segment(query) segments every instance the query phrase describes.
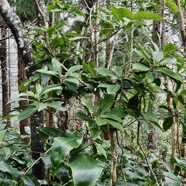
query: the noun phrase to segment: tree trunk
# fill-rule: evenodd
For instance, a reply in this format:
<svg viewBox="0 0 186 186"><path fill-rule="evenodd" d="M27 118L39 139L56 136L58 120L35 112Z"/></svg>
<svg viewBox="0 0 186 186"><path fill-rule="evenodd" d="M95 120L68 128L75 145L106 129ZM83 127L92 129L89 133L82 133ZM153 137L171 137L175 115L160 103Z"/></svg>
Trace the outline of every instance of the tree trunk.
<svg viewBox="0 0 186 186"><path fill-rule="evenodd" d="M0 43L0 54L1 68L2 84L2 115L3 117L8 115L9 113L9 106L7 104L9 97L9 88L8 84L7 69L7 40L2 40ZM4 38L7 36L7 27L6 23L3 23L1 29L1 37ZM7 127L10 127L10 123L8 120L7 125Z"/></svg>
<svg viewBox="0 0 186 186"><path fill-rule="evenodd" d="M19 49L18 51L18 86L19 86L25 81L26 81L25 65L24 65L22 54ZM19 125L20 129L20 133L23 137L24 136L26 135L27 137L24 138L24 142L27 144L31 143L30 142L30 137L28 137L29 134L26 131L26 127L29 127L30 125L30 120L31 119L27 118L25 119L21 121L20 121ZM28 101L24 100L19 102L19 107L24 107L28 105ZM20 94L23 91L19 91ZM25 89L24 92L26 91Z"/></svg>

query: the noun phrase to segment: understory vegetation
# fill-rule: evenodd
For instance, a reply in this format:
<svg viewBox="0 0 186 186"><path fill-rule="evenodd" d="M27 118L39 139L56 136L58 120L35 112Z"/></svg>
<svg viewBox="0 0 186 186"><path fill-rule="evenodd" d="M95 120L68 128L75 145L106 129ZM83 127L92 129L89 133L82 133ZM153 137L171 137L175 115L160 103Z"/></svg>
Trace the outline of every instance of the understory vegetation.
<svg viewBox="0 0 186 186"><path fill-rule="evenodd" d="M23 42L23 47L18 43L18 51L22 52L20 56L25 69L22 77L26 77L19 85L19 97L8 101L8 105L17 102L18 107L14 107L7 115L3 115L0 127L0 185L33 186L47 185L52 186L101 186L105 185L118 186L179 186L186 185L186 154L185 150L186 136L185 114L186 110L185 67L186 43L184 25L184 12L186 5L184 1L163 0L145 1L127 1L123 0L117 1L66 1L55 0L47 2L43 1L44 9L42 9L42 1L35 0L36 4L29 14L24 14L23 9L27 5L31 6L29 2L21 8L21 0L17 1L18 5L14 2L11 7L19 6L17 13L20 23L12 32L17 42ZM11 29L5 15L6 11L0 2L0 13L7 25ZM15 34L16 30L24 30L24 35ZM20 131L16 129L15 123L19 123ZM29 54L30 58L25 58L24 53Z"/></svg>

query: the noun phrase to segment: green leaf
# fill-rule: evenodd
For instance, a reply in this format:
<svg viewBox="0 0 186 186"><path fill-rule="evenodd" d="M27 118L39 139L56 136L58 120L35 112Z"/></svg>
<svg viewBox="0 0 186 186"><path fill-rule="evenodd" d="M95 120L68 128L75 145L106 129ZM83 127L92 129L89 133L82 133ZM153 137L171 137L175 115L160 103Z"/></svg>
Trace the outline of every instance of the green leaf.
<svg viewBox="0 0 186 186"><path fill-rule="evenodd" d="M67 136L67 133L65 133L58 129L54 127L44 127L40 129L39 130L39 131L41 135L41 137L45 140L49 138L50 137L54 138L60 136Z"/></svg>
<svg viewBox="0 0 186 186"><path fill-rule="evenodd" d="M124 132L124 129L122 125L118 122L114 121L110 119L106 119L104 120L108 122L108 124L109 124L113 126L113 127L118 129L123 132Z"/></svg>
<svg viewBox="0 0 186 186"><path fill-rule="evenodd" d="M105 150L102 146L103 145L101 145L97 143L96 144L97 149L101 152L101 155L102 153L107 160L107 154Z"/></svg>
<svg viewBox="0 0 186 186"><path fill-rule="evenodd" d="M154 79L152 72L148 72L146 75L145 79L147 80L147 83L151 83L155 80Z"/></svg>
<svg viewBox="0 0 186 186"><path fill-rule="evenodd" d="M153 59L157 61L158 62L159 62L164 59L164 55L163 52L155 51L153 53Z"/></svg>
<svg viewBox="0 0 186 186"><path fill-rule="evenodd" d="M64 102L57 101L56 102L48 103L47 102L47 106L51 107L56 110L62 111L63 112L67 110L66 108L61 106L61 104Z"/></svg>
<svg viewBox="0 0 186 186"><path fill-rule="evenodd" d="M87 39L91 37L89 37L80 35L76 37L74 36L75 37L71 37L70 36L69 41L75 41L81 39Z"/></svg>
<svg viewBox="0 0 186 186"><path fill-rule="evenodd" d="M21 112L18 116L18 121L21 121L25 119L30 117L32 115L37 111L37 108L26 108L25 110Z"/></svg>
<svg viewBox="0 0 186 186"><path fill-rule="evenodd" d="M64 79L66 83L67 82L72 83L78 85L79 83L78 79L74 77L70 76L69 76Z"/></svg>
<svg viewBox="0 0 186 186"><path fill-rule="evenodd" d="M171 78L171 79L176 80L181 82L182 80L181 76L178 74L169 69L164 67L159 67L161 68L157 68L157 72L158 71L164 74L165 74Z"/></svg>
<svg viewBox="0 0 186 186"><path fill-rule="evenodd" d="M107 36L110 34L114 31L113 23L108 21L109 20L103 20L102 18L101 23L101 34Z"/></svg>
<svg viewBox="0 0 186 186"><path fill-rule="evenodd" d="M21 184L21 186L40 186L40 184L34 176L21 176L20 182Z"/></svg>
<svg viewBox="0 0 186 186"><path fill-rule="evenodd" d="M114 103L114 99L112 95L108 94L107 94L101 102L101 104L99 106L98 110L98 114L104 114L111 108Z"/></svg>
<svg viewBox="0 0 186 186"><path fill-rule="evenodd" d="M79 147L82 142L83 138L74 134L73 134L66 137L58 137L54 138L54 141L51 148L51 156L50 156L52 164L55 166L58 166L64 159L69 153L72 149Z"/></svg>
<svg viewBox="0 0 186 186"><path fill-rule="evenodd" d="M85 105L89 110L94 111L95 111L95 109L91 102L88 100L84 98L81 99L83 105Z"/></svg>
<svg viewBox="0 0 186 186"><path fill-rule="evenodd" d="M98 68L94 68L100 75L105 76L115 77L113 73L113 72L106 68L102 67Z"/></svg>
<svg viewBox="0 0 186 186"><path fill-rule="evenodd" d="M163 171L163 174L165 178L165 179L164 183L163 181L164 185L171 186L181 186L182 185L181 182L182 182L175 174L171 172L167 172Z"/></svg>
<svg viewBox="0 0 186 186"><path fill-rule="evenodd" d="M4 161L1 160L0 163L0 171L6 173L4 172L9 173L14 177L12 178L18 178L19 176L19 172L10 165Z"/></svg>
<svg viewBox="0 0 186 186"><path fill-rule="evenodd" d="M56 73L57 71L60 75L61 73L61 64L56 58L52 58L52 64Z"/></svg>
<svg viewBox="0 0 186 186"><path fill-rule="evenodd" d="M171 43L168 43L164 46L163 51L164 53L171 52L175 52L173 51L177 50L177 46L175 44Z"/></svg>
<svg viewBox="0 0 186 186"><path fill-rule="evenodd" d="M162 20L162 17L155 13L149 12L144 12L140 11L142 12L138 12L133 15L131 19L134 20Z"/></svg>
<svg viewBox="0 0 186 186"><path fill-rule="evenodd" d="M138 63L134 63L132 69L135 70L144 71L148 71L150 68L142 64Z"/></svg>
<svg viewBox="0 0 186 186"><path fill-rule="evenodd" d="M54 5L48 5L50 6L46 6L46 10L49 12L61 12L62 10L56 6Z"/></svg>
<svg viewBox="0 0 186 186"><path fill-rule="evenodd" d="M109 113L104 115L101 117L110 119L120 122L122 122L122 119L119 117L113 114L111 114Z"/></svg>
<svg viewBox="0 0 186 186"><path fill-rule="evenodd" d="M77 111L76 116L82 120L89 121L91 120L91 118L82 112L78 112Z"/></svg>
<svg viewBox="0 0 186 186"><path fill-rule="evenodd" d="M186 97L186 90L180 90L182 91L178 94L181 95L185 95Z"/></svg>
<svg viewBox="0 0 186 186"><path fill-rule="evenodd" d="M0 144L2 142L7 130L1 130L0 133Z"/></svg>
<svg viewBox="0 0 186 186"><path fill-rule="evenodd" d="M29 80L27 80L22 83L21 84L19 87L19 90L22 91L28 87L31 83L33 81Z"/></svg>
<svg viewBox="0 0 186 186"><path fill-rule="evenodd" d="M166 117L163 123L163 129L166 131L172 126L174 122L173 117L168 117L167 119Z"/></svg>
<svg viewBox="0 0 186 186"><path fill-rule="evenodd" d="M58 73L53 71L50 71L46 69L40 69L35 71L37 72L50 75L56 76Z"/></svg>
<svg viewBox="0 0 186 186"><path fill-rule="evenodd" d="M181 160L174 156L174 157L171 158L171 163L174 163L180 167L182 167L185 171L186 169L186 164L185 160Z"/></svg>
<svg viewBox="0 0 186 186"><path fill-rule="evenodd" d="M79 70L82 69L83 65L77 65L70 67L65 76L67 76L74 72Z"/></svg>
<svg viewBox="0 0 186 186"><path fill-rule="evenodd" d="M119 107L116 107L114 108L107 114L114 115L120 118L124 118L127 114L127 112L125 111L126 110Z"/></svg>
<svg viewBox="0 0 186 186"><path fill-rule="evenodd" d="M108 124L107 123L107 121L103 119L101 119L97 117L95 117L95 119L96 123L100 126Z"/></svg>
<svg viewBox="0 0 186 186"><path fill-rule="evenodd" d="M178 7L174 2L173 0L166 0L165 3L169 10L173 12L178 12L179 11Z"/></svg>
<svg viewBox="0 0 186 186"><path fill-rule="evenodd" d="M95 77L96 75L96 71L94 69L94 64L91 62L86 62L88 63L83 62L83 66L91 75L91 76Z"/></svg>
<svg viewBox="0 0 186 186"><path fill-rule="evenodd" d="M120 88L120 85L116 84L112 85L110 84L102 83L98 85L98 87L102 87L107 88L107 93L109 94L113 94L117 92Z"/></svg>
<svg viewBox="0 0 186 186"><path fill-rule="evenodd" d="M69 165L71 167L72 173L73 178L74 186L91 186L95 185L96 182L101 174L102 170L102 168L98 166L98 161L90 157L83 155L76 155L76 156L71 162Z"/></svg>
<svg viewBox="0 0 186 186"><path fill-rule="evenodd" d="M46 87L42 89L40 96L41 96L52 91L61 90L62 90L62 86L58 84L51 84L53 85L46 86Z"/></svg>
<svg viewBox="0 0 186 186"><path fill-rule="evenodd" d="M132 17L132 12L129 10L125 8L121 7L119 7L111 6L111 10L113 15L120 20L124 21L123 20L123 18L127 18L131 19Z"/></svg>

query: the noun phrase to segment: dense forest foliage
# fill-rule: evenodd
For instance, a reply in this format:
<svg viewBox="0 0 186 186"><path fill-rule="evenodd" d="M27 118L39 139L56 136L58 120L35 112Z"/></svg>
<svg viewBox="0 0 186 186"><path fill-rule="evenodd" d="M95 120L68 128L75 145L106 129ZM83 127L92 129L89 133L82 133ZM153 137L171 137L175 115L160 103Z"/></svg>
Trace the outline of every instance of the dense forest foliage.
<svg viewBox="0 0 186 186"><path fill-rule="evenodd" d="M186 116L185 62L186 52L185 16L186 8L186 2L182 0L129 0L79 0L75 1L69 0L0 0L0 21L1 25L0 50L2 88L2 114L0 128L0 185L21 186L95 186L123 186L179 186L186 185ZM13 38L17 44L15 49L17 56L18 86L19 96L10 100L11 91L7 75L8 63L8 41ZM11 31L11 35L6 34Z"/></svg>

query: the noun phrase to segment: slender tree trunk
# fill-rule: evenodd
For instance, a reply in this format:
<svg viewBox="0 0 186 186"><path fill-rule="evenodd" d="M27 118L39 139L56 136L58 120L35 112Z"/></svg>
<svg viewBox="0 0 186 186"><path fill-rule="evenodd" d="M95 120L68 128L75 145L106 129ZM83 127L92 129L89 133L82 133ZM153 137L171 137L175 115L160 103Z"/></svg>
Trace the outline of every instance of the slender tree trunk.
<svg viewBox="0 0 186 186"><path fill-rule="evenodd" d="M22 53L21 53L19 49L18 52L18 86L19 86L25 81L26 81L25 65L24 65ZM29 135L26 131L26 127L30 127L30 119L28 118L25 119L19 122L20 129L20 133L22 136L26 136L28 137L24 137L24 142L27 144L31 143L30 142L30 137L27 135ZM19 107L26 107L28 105L28 101L24 100L19 102ZM20 94L23 91L19 91ZM25 89L24 92L26 91Z"/></svg>
<svg viewBox="0 0 186 186"><path fill-rule="evenodd" d="M9 113L9 105L7 105L7 104L9 97L9 89L7 71L8 73L7 64L7 40L2 40L0 43L0 52L1 68L2 84L2 115L3 117L8 115ZM1 29L1 37L4 38L7 36L7 27L6 23L3 23ZM8 120L7 125L7 127L10 127L10 123Z"/></svg>
<svg viewBox="0 0 186 186"><path fill-rule="evenodd" d="M183 12L181 8L180 1L181 0L176 0L176 3L178 7L179 11L180 25L179 23L180 27L180 32L181 36L184 49L184 54L186 58L186 41L185 26L185 22Z"/></svg>

